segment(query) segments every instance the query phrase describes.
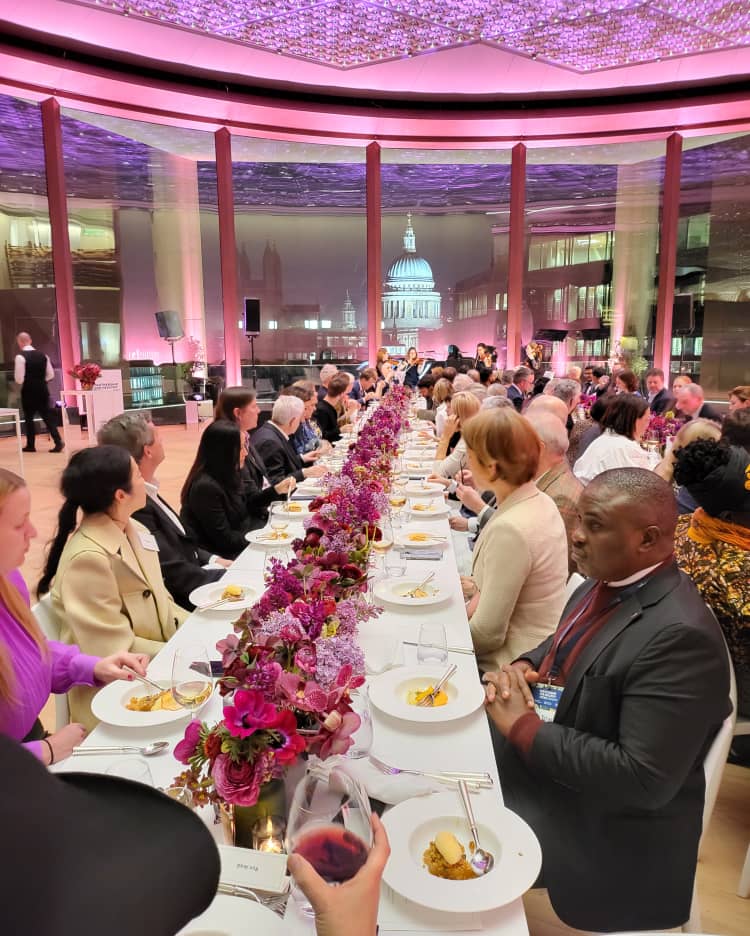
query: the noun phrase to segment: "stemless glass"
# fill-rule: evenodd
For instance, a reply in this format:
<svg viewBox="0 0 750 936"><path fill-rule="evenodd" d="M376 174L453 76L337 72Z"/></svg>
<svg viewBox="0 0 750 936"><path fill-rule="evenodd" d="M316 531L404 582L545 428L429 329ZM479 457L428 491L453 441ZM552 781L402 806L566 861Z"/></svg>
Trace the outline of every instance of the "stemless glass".
<svg viewBox="0 0 750 936"><path fill-rule="evenodd" d="M334 885L344 883L355 875L365 862L372 845L371 814L368 797L359 784L336 766L328 771L320 765L314 765L297 786L290 809L285 843L287 854L298 853L308 860L327 883ZM312 917L314 912L307 899L296 884L292 882L292 894L302 914Z"/></svg>
<svg viewBox="0 0 750 936"><path fill-rule="evenodd" d="M279 548L267 551L265 556L263 573L265 582L268 582L271 576L274 562L275 559L285 565L289 560L289 552L285 549Z"/></svg>
<svg viewBox="0 0 750 936"><path fill-rule="evenodd" d="M176 702L182 707L194 713L204 703L211 693L213 686L208 649L202 644L192 643L177 647L173 660L171 684L172 694Z"/></svg>
<svg viewBox="0 0 750 936"><path fill-rule="evenodd" d="M433 664L437 663L444 665L448 660L447 639L444 625L440 621L427 617L421 625L418 638L417 657L419 663Z"/></svg>
<svg viewBox="0 0 750 936"><path fill-rule="evenodd" d="M369 755L373 742L372 712L370 703L368 686L364 684L350 693L352 711L360 717L360 726L353 735L353 744L346 753L346 757L352 759L359 759Z"/></svg>
<svg viewBox="0 0 750 936"><path fill-rule="evenodd" d="M396 578L403 577L407 571L407 559L402 549L396 548L387 553L385 557L385 573L388 578Z"/></svg>

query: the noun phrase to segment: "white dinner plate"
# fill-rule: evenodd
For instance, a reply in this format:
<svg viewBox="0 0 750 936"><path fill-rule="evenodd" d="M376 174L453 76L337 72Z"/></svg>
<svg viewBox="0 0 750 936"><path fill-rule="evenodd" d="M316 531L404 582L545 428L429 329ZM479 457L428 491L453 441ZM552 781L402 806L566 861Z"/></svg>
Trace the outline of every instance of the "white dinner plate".
<svg viewBox="0 0 750 936"><path fill-rule="evenodd" d="M319 479L314 479L314 483L306 481L298 484L292 494L292 499L297 495L308 495L311 497L316 497L325 493L325 489Z"/></svg>
<svg viewBox="0 0 750 936"><path fill-rule="evenodd" d="M433 473L433 467L431 462L422 462L410 460L403 461L403 473L413 478L425 478Z"/></svg>
<svg viewBox="0 0 750 936"><path fill-rule="evenodd" d="M410 448L424 449L429 448L436 448L436 442L434 438L413 438L409 440L409 444Z"/></svg>
<svg viewBox="0 0 750 936"><path fill-rule="evenodd" d="M424 707L408 704L407 695L410 691L424 690L434 685L447 672L448 664L431 663L417 666L393 668L368 680L371 701L378 709L399 720L422 723L442 723L459 719L471 714L483 705L485 694L476 669L473 663L457 670L444 688L449 700L444 706Z"/></svg>
<svg viewBox="0 0 750 936"><path fill-rule="evenodd" d="M153 692L149 687L137 681L117 680L100 689L93 697L91 707L93 715L103 723L119 727L138 728L162 725L181 720L195 717L194 712L187 708L176 711L160 710L152 712L139 712L130 710L125 707L130 698L146 696ZM156 679L156 683L166 689L170 688L170 680ZM196 711L200 712L210 699L210 695Z"/></svg>
<svg viewBox="0 0 750 936"><path fill-rule="evenodd" d="M302 501L291 501L288 503L284 502L278 505L274 505L274 510L279 510L279 512L286 514L292 522L300 522L311 515L309 509L308 502Z"/></svg>
<svg viewBox="0 0 750 936"><path fill-rule="evenodd" d="M434 446L430 448L407 449L403 456L406 461L417 461L421 463L429 462L434 460L435 447Z"/></svg>
<svg viewBox="0 0 750 936"><path fill-rule="evenodd" d="M291 548L291 544L295 539L299 537L299 530L296 532L288 530L275 531L268 526L262 529L251 531L244 536L247 542L265 549L276 549Z"/></svg>
<svg viewBox="0 0 750 936"><path fill-rule="evenodd" d="M238 578L238 573L233 571L231 579L226 578L218 582L208 583L193 590L188 596L191 603L196 606L196 613L202 607L220 601L225 588L229 584L237 584L244 589L243 597L237 600L228 600L217 607L201 613L233 614L248 609L255 603L259 596L258 589Z"/></svg>
<svg viewBox="0 0 750 936"><path fill-rule="evenodd" d="M447 544L448 540L447 535L433 534L426 530L409 530L398 535L395 539L395 545L402 548L413 549L429 549L444 548Z"/></svg>
<svg viewBox="0 0 750 936"><path fill-rule="evenodd" d="M448 505L433 498L423 501L413 500L409 508L411 515L416 518L432 519L433 518L440 518L448 516L450 512Z"/></svg>
<svg viewBox="0 0 750 936"><path fill-rule="evenodd" d="M533 831L518 815L500 805L495 790L481 791L471 797L482 847L494 854L495 862L493 870L483 877L464 881L450 881L431 875L423 864L422 855L439 831L453 832L467 852L471 835L457 791L406 800L391 809L382 816L392 850L382 878L395 892L420 905L447 912L485 912L507 905L523 895L535 882L541 866L541 848Z"/></svg>
<svg viewBox="0 0 750 936"><path fill-rule="evenodd" d="M421 584L422 579L410 578L412 579L382 580L375 585L374 591L377 598L386 603L406 607L418 608L435 605L449 600L450 594L446 588L429 582L424 589L430 593L425 597L408 597L406 593Z"/></svg>
<svg viewBox="0 0 750 936"><path fill-rule="evenodd" d="M287 931L281 918L268 908L250 899L221 894L216 896L208 909L179 932L176 936L262 936L283 936Z"/></svg>
<svg viewBox="0 0 750 936"><path fill-rule="evenodd" d="M408 484L402 489L407 496L418 498L434 497L443 496L446 489L443 485L435 482L417 481Z"/></svg>

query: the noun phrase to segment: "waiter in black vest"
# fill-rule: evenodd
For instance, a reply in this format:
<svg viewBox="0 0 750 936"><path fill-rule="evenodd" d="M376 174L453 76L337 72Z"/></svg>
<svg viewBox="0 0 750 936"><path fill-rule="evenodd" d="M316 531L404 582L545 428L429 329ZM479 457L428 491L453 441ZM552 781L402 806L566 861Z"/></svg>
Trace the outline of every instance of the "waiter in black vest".
<svg viewBox="0 0 750 936"><path fill-rule="evenodd" d="M64 443L54 422L50 406L48 384L54 377L54 371L47 355L33 348L30 335L24 332L17 334L17 343L21 352L15 357L14 380L21 388L21 399L26 425L26 445L23 452L35 452L35 439L36 431L34 421L36 414L40 415L45 424L54 444L51 452L58 453L63 451Z"/></svg>

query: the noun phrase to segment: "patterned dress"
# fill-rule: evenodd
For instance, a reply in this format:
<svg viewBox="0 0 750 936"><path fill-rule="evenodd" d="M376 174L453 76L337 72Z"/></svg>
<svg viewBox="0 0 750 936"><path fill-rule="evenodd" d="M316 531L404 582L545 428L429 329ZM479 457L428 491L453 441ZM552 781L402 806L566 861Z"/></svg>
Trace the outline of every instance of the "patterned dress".
<svg viewBox="0 0 750 936"><path fill-rule="evenodd" d="M691 577L706 603L713 611L723 631L735 669L738 692L738 714L750 717L750 551L720 540L707 544L696 543L688 535L691 517L684 516L679 518L675 538L675 556L681 569Z"/></svg>

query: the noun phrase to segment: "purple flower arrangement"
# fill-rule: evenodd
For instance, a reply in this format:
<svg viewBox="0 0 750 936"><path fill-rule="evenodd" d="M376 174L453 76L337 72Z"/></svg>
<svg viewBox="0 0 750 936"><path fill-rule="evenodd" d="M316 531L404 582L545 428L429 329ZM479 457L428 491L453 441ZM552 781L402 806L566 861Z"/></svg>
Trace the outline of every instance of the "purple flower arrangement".
<svg viewBox="0 0 750 936"><path fill-rule="evenodd" d="M409 403L408 390L394 385L380 407L374 411L351 447L340 475L325 478L326 493L311 503L304 537L291 543L294 555L288 563L273 562L263 596L233 624L233 632L217 644L224 667L218 690L225 699L222 721L211 726L194 719L175 750L175 757L187 767L177 780L190 788L197 803L222 802L240 806L254 806L264 783L283 776L288 767L308 752L322 758L347 752L360 719L351 709L350 692L364 683L364 657L357 641L358 624L380 613L366 601L368 558L372 541L380 535L376 524L386 508L391 479L391 467Z"/></svg>
<svg viewBox="0 0 750 936"><path fill-rule="evenodd" d="M672 411L668 411L663 415L652 415L643 438L657 440L662 447L666 444L668 439L673 439L676 434L682 426L684 421L676 417Z"/></svg>

